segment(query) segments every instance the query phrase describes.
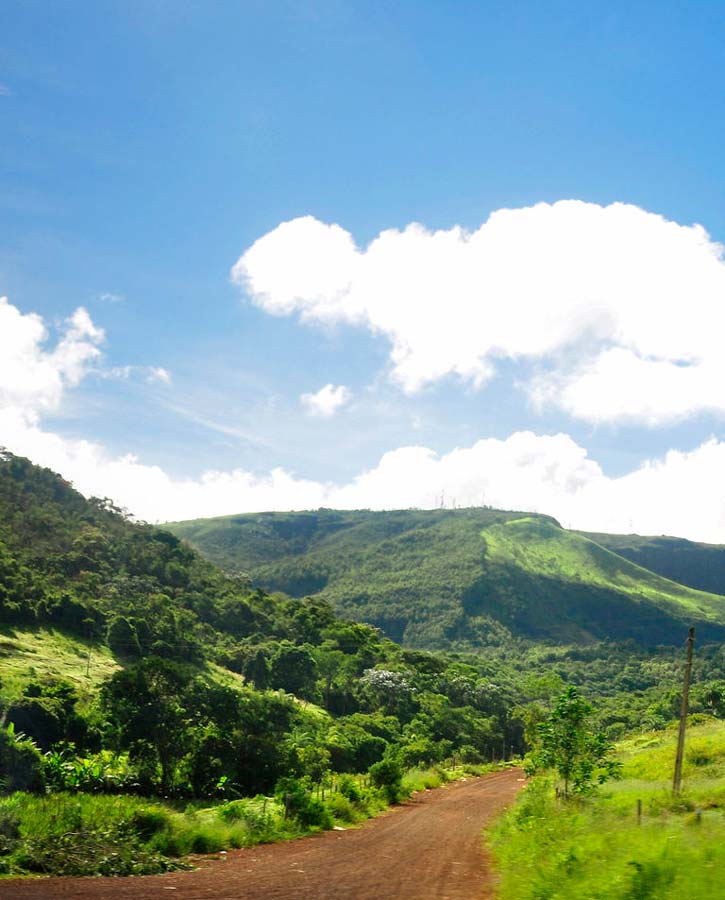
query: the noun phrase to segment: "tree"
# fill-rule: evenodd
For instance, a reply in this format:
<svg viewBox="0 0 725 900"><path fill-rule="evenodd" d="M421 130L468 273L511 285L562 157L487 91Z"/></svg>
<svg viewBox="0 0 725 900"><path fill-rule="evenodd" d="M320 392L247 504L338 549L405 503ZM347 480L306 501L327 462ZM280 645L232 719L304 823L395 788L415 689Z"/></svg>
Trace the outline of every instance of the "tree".
<svg viewBox="0 0 725 900"><path fill-rule="evenodd" d="M402 673L385 669L367 669L359 681L362 696L366 698L373 710L379 709L390 715L394 715L401 719L410 717L413 707L412 700L414 692L413 687Z"/></svg>
<svg viewBox="0 0 725 900"><path fill-rule="evenodd" d="M346 656L341 650L337 649L328 641L320 647L315 649L313 654L316 662L318 672L322 679L323 687L323 697L325 708L329 709L331 693L334 680L338 673L343 667L346 661Z"/></svg>
<svg viewBox="0 0 725 900"><path fill-rule="evenodd" d="M158 657L151 656L127 668L114 673L104 684L101 691L101 703L109 718L118 731L120 747L129 749L132 758L145 761L150 751L159 765L161 774L160 787L165 792L172 787L176 765L186 751L189 741L189 714L185 706L185 693L192 679L192 673L189 668Z"/></svg>
<svg viewBox="0 0 725 900"><path fill-rule="evenodd" d="M263 690L268 687L270 679L271 669L268 657L262 648L258 648L254 654L245 660L242 669L242 673L247 681L254 685L257 690Z"/></svg>
<svg viewBox="0 0 725 900"><path fill-rule="evenodd" d="M380 761L372 765L369 770L369 775L374 786L382 789L390 803L397 803L402 797L402 786L403 770L399 761L393 754L389 754Z"/></svg>
<svg viewBox="0 0 725 900"><path fill-rule="evenodd" d="M316 665L314 658L305 646L297 646L286 640L281 642L272 661L271 682L273 687L283 689L304 699L312 699L315 687Z"/></svg>
<svg viewBox="0 0 725 900"><path fill-rule="evenodd" d="M594 731L589 727L594 708L571 686L560 696L551 714L538 727L538 745L532 756L533 769L555 769L563 784L563 794L567 799L571 793L584 794L591 792L595 786L619 774L620 764L610 758L612 747L603 733Z"/></svg>

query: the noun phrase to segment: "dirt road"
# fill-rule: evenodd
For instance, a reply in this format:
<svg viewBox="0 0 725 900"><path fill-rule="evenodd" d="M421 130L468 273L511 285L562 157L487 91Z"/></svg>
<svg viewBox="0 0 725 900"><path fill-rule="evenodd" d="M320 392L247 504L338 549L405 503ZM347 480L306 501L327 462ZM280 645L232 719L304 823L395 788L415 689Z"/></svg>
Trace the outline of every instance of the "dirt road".
<svg viewBox="0 0 725 900"><path fill-rule="evenodd" d="M124 900L154 900L175 897L179 900L385 900L483 900L491 896L492 880L481 845L481 830L494 815L511 802L524 781L521 770L510 770L428 791L353 830L328 832L291 842L229 852L224 860L207 860L196 871L132 878L57 878L27 881L0 881L0 896L5 900Z"/></svg>

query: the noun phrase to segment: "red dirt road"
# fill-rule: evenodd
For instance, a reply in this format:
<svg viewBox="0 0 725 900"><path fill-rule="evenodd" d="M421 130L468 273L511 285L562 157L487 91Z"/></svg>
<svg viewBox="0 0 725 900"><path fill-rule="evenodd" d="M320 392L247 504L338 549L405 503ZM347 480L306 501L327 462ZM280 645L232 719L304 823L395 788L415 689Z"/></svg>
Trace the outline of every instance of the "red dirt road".
<svg viewBox="0 0 725 900"><path fill-rule="evenodd" d="M486 824L512 800L523 784L522 771L514 769L449 785L436 790L418 794L413 800L353 830L328 832L294 841L229 852L225 860L205 860L196 871L153 876L111 879L97 878L58 878L0 882L0 896L5 900L124 900L152 900L175 897L179 900L374 900L483 900L492 896L493 883L482 847L481 831Z"/></svg>

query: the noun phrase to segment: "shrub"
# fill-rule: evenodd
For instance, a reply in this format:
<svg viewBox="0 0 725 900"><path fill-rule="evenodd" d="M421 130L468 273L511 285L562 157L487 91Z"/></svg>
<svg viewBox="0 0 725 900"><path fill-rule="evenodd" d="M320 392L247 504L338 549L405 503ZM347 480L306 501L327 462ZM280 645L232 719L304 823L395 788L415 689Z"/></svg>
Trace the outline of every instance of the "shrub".
<svg viewBox="0 0 725 900"><path fill-rule="evenodd" d="M191 849L193 853L205 854L216 852L224 848L226 843L225 839L226 835L218 829L211 826L204 826L197 831L192 838Z"/></svg>
<svg viewBox="0 0 725 900"><path fill-rule="evenodd" d="M164 831L170 831L172 827L170 814L165 810L161 808L148 807L136 810L127 822L128 828L143 840L147 841L157 834Z"/></svg>
<svg viewBox="0 0 725 900"><path fill-rule="evenodd" d="M316 827L324 829L330 829L333 823L330 814L325 806L321 801L314 799L303 783L299 780L291 777L284 777L278 781L275 791L276 796L284 805L286 815L294 817L301 826L305 828Z"/></svg>
<svg viewBox="0 0 725 900"><path fill-rule="evenodd" d="M218 816L225 822L229 823L242 822L248 831L254 833L261 833L269 827L269 816L263 811L252 806L249 801L239 800L226 803L219 807L217 811Z"/></svg>
<svg viewBox="0 0 725 900"><path fill-rule="evenodd" d="M243 801L232 801L223 804L218 807L217 812L218 816L225 822L236 822L244 819L245 815L245 810Z"/></svg>
<svg viewBox="0 0 725 900"><path fill-rule="evenodd" d="M17 845L20 835L20 818L14 810L6 809L0 809L0 856L10 853Z"/></svg>
<svg viewBox="0 0 725 900"><path fill-rule="evenodd" d="M340 794L353 803L358 803L361 799L361 793L357 783L350 775L343 775L339 780L338 789Z"/></svg>
<svg viewBox="0 0 725 900"><path fill-rule="evenodd" d="M324 804L320 800L310 797L306 804L296 812L296 818L301 825L306 828L320 828L324 830L332 828L333 822L330 813Z"/></svg>
<svg viewBox="0 0 725 900"><path fill-rule="evenodd" d="M326 805L330 813L334 818L344 822L351 823L356 820L356 814L355 809L351 801L346 797L340 793L336 793L329 798Z"/></svg>
<svg viewBox="0 0 725 900"><path fill-rule="evenodd" d="M399 762L392 757L388 757L370 767L369 772L373 785L383 791L387 799L391 803L397 802L401 799L402 793L402 785L403 771Z"/></svg>
<svg viewBox="0 0 725 900"><path fill-rule="evenodd" d="M87 831L71 832L58 836L26 840L22 850L17 857L19 865L25 870L63 876L77 876L96 875L111 876L155 874L177 867L174 863L144 849L136 837L127 835L115 829L105 832Z"/></svg>
<svg viewBox="0 0 725 900"><path fill-rule="evenodd" d="M41 793L45 787L41 755L34 743L23 735L16 733L12 724L5 728L0 728L0 792L7 793L12 793L16 791L25 791L33 793Z"/></svg>

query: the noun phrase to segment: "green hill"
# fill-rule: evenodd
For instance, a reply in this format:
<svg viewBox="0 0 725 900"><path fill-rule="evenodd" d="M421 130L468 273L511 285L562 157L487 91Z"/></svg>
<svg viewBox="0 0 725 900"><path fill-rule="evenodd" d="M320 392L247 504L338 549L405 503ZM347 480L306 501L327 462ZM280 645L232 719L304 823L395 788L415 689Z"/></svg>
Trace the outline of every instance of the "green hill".
<svg viewBox="0 0 725 900"><path fill-rule="evenodd" d="M271 595L218 568L167 530L130 520L107 500L84 498L57 474L0 450L0 794L17 789L115 789L214 797L230 788L232 796L272 791L279 778L366 770L391 748L409 748L409 765L439 761L461 746L479 762L522 745L522 728L507 715L517 696L510 669L493 675L490 660L462 666L455 660L404 651L368 625L338 619L324 600Z"/></svg>
<svg viewBox="0 0 725 900"><path fill-rule="evenodd" d="M129 826L130 806L92 793L140 793L198 801L269 795L281 784L299 799L299 827L328 827L341 809L347 824L357 816L347 793L319 804L309 787L362 772L390 772L392 791L403 768L439 764L451 757L476 765L523 751L531 731L565 681L586 687L599 702L601 725L614 737L634 727L662 727L677 713L682 662L679 647L647 648L592 639L621 636L678 642L690 618L701 622L691 709L722 716L725 687L722 647L701 641L722 634L720 598L668 582L545 517L487 510L318 513L236 517L192 525L213 546L216 539L229 571L219 569L178 536L156 526L132 522L107 500L85 499L59 476L0 450L0 794L18 791L52 792L51 798L24 798L27 819L12 818L0 851L0 871L100 873L135 871L149 859ZM435 654L396 645L360 619L372 620L410 644L480 651ZM166 847L172 855L211 847L188 837L183 850L175 839ZM295 594L267 593L252 583L260 583ZM365 795L380 799L389 787L369 789ZM58 819L58 791L69 816Z"/></svg>
<svg viewBox="0 0 725 900"><path fill-rule="evenodd" d="M570 642L632 638L646 645L681 641L684 627L697 622L701 636L715 639L725 635L725 598L676 583L640 566L582 534L564 530L551 517L482 509L382 512L320 510L316 512L252 514L168 524L168 528L227 570L246 573L265 589L283 591L294 596L317 594L329 601L340 614L377 625L392 639L411 646L469 648L504 639L508 633L539 640Z"/></svg>
<svg viewBox="0 0 725 900"><path fill-rule="evenodd" d="M662 536L617 535L581 532L587 537L619 555L672 580L699 590L725 595L725 546L695 542L681 538Z"/></svg>

